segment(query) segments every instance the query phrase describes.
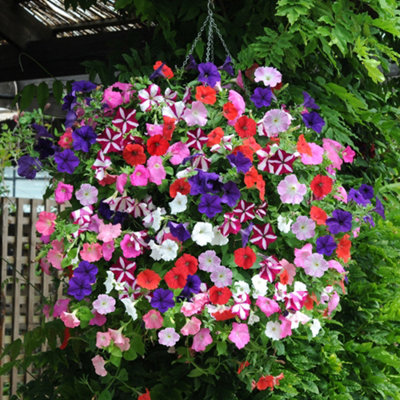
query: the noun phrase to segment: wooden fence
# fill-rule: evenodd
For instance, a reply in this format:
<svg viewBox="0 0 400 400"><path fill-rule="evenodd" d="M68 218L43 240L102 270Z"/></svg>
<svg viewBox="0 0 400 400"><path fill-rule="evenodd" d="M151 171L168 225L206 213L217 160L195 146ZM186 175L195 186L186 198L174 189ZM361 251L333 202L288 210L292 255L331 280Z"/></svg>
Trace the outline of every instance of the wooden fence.
<svg viewBox="0 0 400 400"><path fill-rule="evenodd" d="M45 274L37 275L35 259L37 247L40 241L36 234L35 225L40 211L54 211L58 208L54 202L29 199L0 198L0 228L1 236L0 243L1 265L0 273L1 289L0 318L0 348L20 337L25 332L34 328L39 325L43 317L42 308L42 295L47 296L52 289L51 280L49 276ZM27 382L33 377L28 371L19 371L14 367L8 375L0 376L0 398L4 400L9 399L11 395L16 393L18 386ZM3 362L7 362L6 358Z"/></svg>

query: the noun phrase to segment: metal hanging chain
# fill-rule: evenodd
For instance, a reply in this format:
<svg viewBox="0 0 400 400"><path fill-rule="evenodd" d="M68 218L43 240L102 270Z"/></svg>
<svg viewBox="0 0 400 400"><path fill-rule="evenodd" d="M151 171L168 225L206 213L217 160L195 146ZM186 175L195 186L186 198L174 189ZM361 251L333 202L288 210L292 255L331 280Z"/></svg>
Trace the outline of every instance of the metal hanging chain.
<svg viewBox="0 0 400 400"><path fill-rule="evenodd" d="M214 14L213 10L214 6L213 0L208 0L207 8L208 14L199 31L181 67L182 71L186 66L198 42L201 37L203 32L208 24L208 30L206 48L206 62L214 62L214 33L215 31L222 44L227 55L232 59L231 55L225 42L222 37L221 33L218 28L215 22L214 18Z"/></svg>

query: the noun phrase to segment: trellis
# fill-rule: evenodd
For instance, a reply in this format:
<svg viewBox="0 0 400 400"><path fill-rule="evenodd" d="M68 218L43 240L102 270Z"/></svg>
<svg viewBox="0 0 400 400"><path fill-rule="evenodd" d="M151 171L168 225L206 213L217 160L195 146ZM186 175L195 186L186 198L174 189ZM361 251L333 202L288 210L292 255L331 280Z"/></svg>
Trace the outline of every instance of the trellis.
<svg viewBox="0 0 400 400"><path fill-rule="evenodd" d="M1 238L0 242L1 262L0 276L1 284L0 323L0 342L1 348L20 337L27 331L32 329L39 325L43 317L42 306L43 308L42 297L48 295L52 290L51 278L45 274L37 275L35 257L40 240L37 236L35 225L40 211L53 211L58 208L54 202L31 199L0 198L1 224ZM23 371L13 368L9 374L0 376L0 393L1 399L6 400L15 393L19 385L26 383L32 378L32 371ZM7 356L0 362L7 363Z"/></svg>

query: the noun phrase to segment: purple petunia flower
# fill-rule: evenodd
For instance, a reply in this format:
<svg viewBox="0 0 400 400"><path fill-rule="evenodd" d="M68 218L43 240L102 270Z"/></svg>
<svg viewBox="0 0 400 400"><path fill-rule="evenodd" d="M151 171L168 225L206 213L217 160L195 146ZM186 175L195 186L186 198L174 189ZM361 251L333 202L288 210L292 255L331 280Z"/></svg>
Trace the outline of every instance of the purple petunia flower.
<svg viewBox="0 0 400 400"><path fill-rule="evenodd" d="M240 231L242 240L242 246L243 248L247 246L248 241L253 229L254 224L251 222L245 229L241 229Z"/></svg>
<svg viewBox="0 0 400 400"><path fill-rule="evenodd" d="M191 186L190 194L193 195L209 193L218 193L221 189L222 185L219 181L220 176L216 173L211 173L200 170L197 170L197 175L190 177L188 180Z"/></svg>
<svg viewBox="0 0 400 400"><path fill-rule="evenodd" d="M173 295L174 296L172 291L166 289L158 288L153 292L153 296L150 303L152 307L156 308L161 312L165 312L170 308L174 307L175 303L173 299Z"/></svg>
<svg viewBox="0 0 400 400"><path fill-rule="evenodd" d="M190 232L187 230L186 226L187 228L188 223L182 224L184 223L177 223L170 221L169 220L168 225L170 229L171 234L175 237L180 241L183 242L191 238Z"/></svg>
<svg viewBox="0 0 400 400"><path fill-rule="evenodd" d="M326 223L329 229L330 233L334 234L338 234L340 232L349 232L352 228L352 213L343 210L337 209L332 212L333 217L326 219Z"/></svg>
<svg viewBox="0 0 400 400"><path fill-rule="evenodd" d="M237 171L245 173L251 168L252 164L251 160L245 156L242 152L238 151L236 155L234 154L228 154L227 158L232 166L237 168Z"/></svg>
<svg viewBox="0 0 400 400"><path fill-rule="evenodd" d="M186 284L182 291L180 295L181 296L188 298L190 298L192 294L196 294L200 292L201 281L199 277L196 275L188 275Z"/></svg>
<svg viewBox="0 0 400 400"><path fill-rule="evenodd" d="M152 82L155 78L159 77L163 77L162 68L164 67L165 63L161 63L161 65L155 70L154 71L149 77L149 78Z"/></svg>
<svg viewBox="0 0 400 400"><path fill-rule="evenodd" d="M265 88L263 88L257 87L254 91L253 95L250 98L257 108L267 107L271 105L272 92L269 86Z"/></svg>
<svg viewBox="0 0 400 400"><path fill-rule="evenodd" d="M333 237L329 235L325 235L327 236L322 236L316 239L316 249L317 253L326 255L327 256L331 256L334 251L337 247L337 245Z"/></svg>
<svg viewBox="0 0 400 400"><path fill-rule="evenodd" d="M92 288L90 283L84 279L78 277L74 277L70 279L67 294L74 297L78 300L82 300L84 297L89 296L92 292Z"/></svg>
<svg viewBox="0 0 400 400"><path fill-rule="evenodd" d="M364 222L369 223L370 227L375 227L375 223L372 216L370 214L368 215L363 218Z"/></svg>
<svg viewBox="0 0 400 400"><path fill-rule="evenodd" d="M351 200L364 207L370 204L370 200L367 199L363 197L363 196L359 191L354 189L352 187L348 193L348 199Z"/></svg>
<svg viewBox="0 0 400 400"><path fill-rule="evenodd" d="M74 111L71 110L67 112L65 122L65 126L66 128L71 127L73 126L77 118L77 117Z"/></svg>
<svg viewBox="0 0 400 400"><path fill-rule="evenodd" d="M384 207L382 203L378 197L376 197L376 207L372 210L381 216L384 220L386 219L385 214L385 212Z"/></svg>
<svg viewBox="0 0 400 400"><path fill-rule="evenodd" d="M50 140L43 138L39 138L38 142L34 145L34 150L38 152L39 152L39 158L42 160L54 154L55 152L53 145L53 144Z"/></svg>
<svg viewBox="0 0 400 400"><path fill-rule="evenodd" d="M368 200L371 200L374 196L374 190L372 186L364 184L362 184L358 190L363 197Z"/></svg>
<svg viewBox="0 0 400 400"><path fill-rule="evenodd" d="M221 77L219 72L217 68L213 63L209 62L205 63L202 63L198 64L198 69L200 73L198 77L199 81L213 87L221 80Z"/></svg>
<svg viewBox="0 0 400 400"><path fill-rule="evenodd" d="M240 191L237 186L233 181L229 181L223 185L223 189L224 193L221 199L221 202L227 204L231 207L234 207L237 203L241 196Z"/></svg>
<svg viewBox="0 0 400 400"><path fill-rule="evenodd" d="M75 130L72 134L73 142L73 146L74 150L81 150L86 153L90 151L89 150L92 144L96 143L96 134L91 126L83 126L80 128Z"/></svg>
<svg viewBox="0 0 400 400"><path fill-rule="evenodd" d="M317 112L313 111L311 112L302 114L302 118L304 123L305 123L306 127L311 129L318 133L321 133L322 129L325 124L325 122L322 118Z"/></svg>
<svg viewBox="0 0 400 400"><path fill-rule="evenodd" d="M45 127L36 123L34 123L33 122L32 127L37 133L36 137L39 138L52 138L53 136Z"/></svg>
<svg viewBox="0 0 400 400"><path fill-rule="evenodd" d="M198 206L198 211L201 213L206 214L207 218L212 218L219 213L222 212L221 199L219 196L207 194L204 194L202 197Z"/></svg>
<svg viewBox="0 0 400 400"><path fill-rule="evenodd" d="M24 155L19 158L18 163L18 168L17 172L19 176L24 177L27 179L34 179L36 175L36 174L41 168L41 164L39 160L28 155Z"/></svg>
<svg viewBox="0 0 400 400"><path fill-rule="evenodd" d="M198 70L198 65L195 60L194 56L191 53L189 56L189 61L185 68L185 70L188 70L193 69Z"/></svg>
<svg viewBox="0 0 400 400"><path fill-rule="evenodd" d="M97 85L89 81L83 80L79 81L77 81L72 83L72 93L74 96L76 92L81 92L85 93L89 92L93 90L97 87Z"/></svg>
<svg viewBox="0 0 400 400"><path fill-rule="evenodd" d="M57 165L57 170L60 172L65 172L69 174L72 174L77 166L79 165L79 158L75 156L74 152L71 149L67 149L61 152L57 152L54 157L54 159Z"/></svg>
<svg viewBox="0 0 400 400"><path fill-rule="evenodd" d="M320 109L320 108L315 102L314 98L311 97L307 92L303 91L303 96L304 100L303 105L308 108L315 109Z"/></svg>
<svg viewBox="0 0 400 400"><path fill-rule="evenodd" d="M73 269L73 277L77 279L81 279L86 281L90 283L94 283L96 280L96 276L98 272L98 269L96 265L92 264L87 261L81 261L78 266L74 271Z"/></svg>
<svg viewBox="0 0 400 400"><path fill-rule="evenodd" d="M230 76L234 76L234 73L232 61L230 57L231 56L227 56L224 62L224 64L218 69L226 71Z"/></svg>
<svg viewBox="0 0 400 400"><path fill-rule="evenodd" d="M62 110L67 111L72 111L73 109L77 104L77 100L76 96L72 95L72 93L70 93L63 97L64 102L62 106Z"/></svg>

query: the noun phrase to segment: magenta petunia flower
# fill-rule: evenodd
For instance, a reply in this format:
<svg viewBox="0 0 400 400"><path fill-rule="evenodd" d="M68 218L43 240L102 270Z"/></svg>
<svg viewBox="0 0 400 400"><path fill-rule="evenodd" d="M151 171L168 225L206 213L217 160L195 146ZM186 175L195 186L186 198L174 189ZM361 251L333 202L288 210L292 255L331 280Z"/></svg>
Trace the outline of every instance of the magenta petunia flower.
<svg viewBox="0 0 400 400"><path fill-rule="evenodd" d="M149 172L149 178L150 182L152 182L158 185L161 185L162 181L166 178L166 172L163 166L162 162L162 158L159 156L151 156L147 161L147 168Z"/></svg>
<svg viewBox="0 0 400 400"><path fill-rule="evenodd" d="M57 187L55 191L55 199L58 204L62 204L70 200L72 196L73 190L74 189L72 185L66 184L60 181L57 186Z"/></svg>
<svg viewBox="0 0 400 400"><path fill-rule="evenodd" d="M150 175L149 171L145 166L141 165L137 165L135 168L134 173L131 174L130 177L131 184L134 186L146 186L148 182Z"/></svg>
<svg viewBox="0 0 400 400"><path fill-rule="evenodd" d="M264 314L268 317L269 317L273 314L281 311L280 307L276 301L263 296L258 296L256 303L256 304Z"/></svg>

